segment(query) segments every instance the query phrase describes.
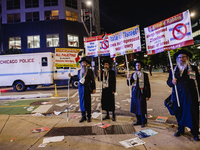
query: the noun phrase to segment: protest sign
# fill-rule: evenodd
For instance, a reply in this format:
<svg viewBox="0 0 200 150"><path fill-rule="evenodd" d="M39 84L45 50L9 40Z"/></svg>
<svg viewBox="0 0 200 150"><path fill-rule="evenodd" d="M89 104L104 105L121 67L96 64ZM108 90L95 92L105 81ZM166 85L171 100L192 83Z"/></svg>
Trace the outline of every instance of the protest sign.
<svg viewBox="0 0 200 150"><path fill-rule="evenodd" d="M51 130L47 127L41 127L43 128L38 128L30 130L30 132L34 133L45 132L43 131L47 131Z"/></svg>
<svg viewBox="0 0 200 150"><path fill-rule="evenodd" d="M64 48L56 48L55 51L55 66L58 67L80 67L79 62L80 58L78 54L80 51L80 49L76 49Z"/></svg>
<svg viewBox="0 0 200 150"><path fill-rule="evenodd" d="M86 52L86 56L90 56L94 57L101 56L106 56L110 55L109 44L108 38L107 36L104 38L103 39L101 34L100 36L90 37L85 39L85 46Z"/></svg>
<svg viewBox="0 0 200 150"><path fill-rule="evenodd" d="M155 121L160 122L166 122L168 118L169 117L166 117L158 116Z"/></svg>
<svg viewBox="0 0 200 150"><path fill-rule="evenodd" d="M137 52L141 51L140 33L139 26L139 25L132 27L118 32L108 36L109 40L110 48L110 57L120 56L121 55Z"/></svg>
<svg viewBox="0 0 200 150"><path fill-rule="evenodd" d="M140 145L145 144L145 142L139 138L137 137L135 138L134 138L122 141L118 142L121 144L126 148L128 148Z"/></svg>
<svg viewBox="0 0 200 150"><path fill-rule="evenodd" d="M186 46L191 45L194 43L193 38L191 26L190 15L189 10L159 22L146 28L144 28L145 33L146 43L147 55L157 54L158 53L175 49Z"/></svg>
<svg viewBox="0 0 200 150"><path fill-rule="evenodd" d="M93 125L97 126L101 128L105 128L104 129L112 125L108 124L100 122L100 123L95 124Z"/></svg>
<svg viewBox="0 0 200 150"><path fill-rule="evenodd" d="M133 134L140 138L144 138L152 136L157 134L159 133L155 131L149 128L150 129L146 129L136 132L133 133Z"/></svg>

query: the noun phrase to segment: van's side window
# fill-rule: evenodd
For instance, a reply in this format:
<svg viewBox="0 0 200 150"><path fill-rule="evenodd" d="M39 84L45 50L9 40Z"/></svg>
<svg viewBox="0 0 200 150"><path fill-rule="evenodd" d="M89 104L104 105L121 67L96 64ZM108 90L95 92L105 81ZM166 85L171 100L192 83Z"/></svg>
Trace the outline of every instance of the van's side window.
<svg viewBox="0 0 200 150"><path fill-rule="evenodd" d="M42 57L42 66L48 66L47 61L47 57Z"/></svg>

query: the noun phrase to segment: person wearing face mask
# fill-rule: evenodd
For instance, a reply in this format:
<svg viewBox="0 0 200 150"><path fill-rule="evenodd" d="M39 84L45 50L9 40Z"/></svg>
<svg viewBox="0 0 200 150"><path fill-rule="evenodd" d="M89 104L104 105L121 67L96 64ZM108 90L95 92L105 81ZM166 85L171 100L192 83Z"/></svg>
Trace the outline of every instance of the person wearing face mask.
<svg viewBox="0 0 200 150"><path fill-rule="evenodd" d="M150 84L149 81L148 74L144 72L141 70L143 63L144 62L137 60L139 61L134 61L132 65L135 67L136 71L130 76L131 75L127 75L127 84L129 87L129 77L130 79L130 85L134 85L132 87L131 108L130 112L132 113L135 113L137 120L137 122L133 124L134 126L139 125L141 125L141 127L145 127L147 124L147 102L151 96Z"/></svg>
<svg viewBox="0 0 200 150"><path fill-rule="evenodd" d="M108 60L104 60L103 65L104 63L104 70L101 74L102 88L102 96L101 98L102 110L105 110L107 113L103 120L110 119L109 112L110 111L112 111L112 121L114 121L116 120L115 111L115 98L114 94L116 91L116 80L115 71L111 70L110 68L111 64Z"/></svg>
<svg viewBox="0 0 200 150"><path fill-rule="evenodd" d="M198 70L196 66L190 65L189 61L190 57L191 59L193 54L185 50L180 50L173 55L174 59L176 59L177 64L174 69L175 79L173 79L172 73L170 70L169 76L167 82L168 86L173 88L172 89L171 99L173 102L173 107L178 124L178 129L173 136L178 137L184 134L184 127L187 127L191 129L191 132L194 138L194 140L199 141L199 136L198 138L199 130L199 103L200 79ZM176 85L180 104L180 107L178 107L176 94L175 93L175 86L173 85Z"/></svg>
<svg viewBox="0 0 200 150"><path fill-rule="evenodd" d="M94 74L92 70L87 68L87 64L90 62L84 57L81 57L83 58L79 61L81 68L78 72L78 76L77 77L79 81L78 88L79 96L79 100L81 112L82 117L79 121L79 123L86 121L86 112L87 114L87 122L91 122L91 93L95 93L96 89L96 87L94 79ZM70 73L69 76L71 76Z"/></svg>

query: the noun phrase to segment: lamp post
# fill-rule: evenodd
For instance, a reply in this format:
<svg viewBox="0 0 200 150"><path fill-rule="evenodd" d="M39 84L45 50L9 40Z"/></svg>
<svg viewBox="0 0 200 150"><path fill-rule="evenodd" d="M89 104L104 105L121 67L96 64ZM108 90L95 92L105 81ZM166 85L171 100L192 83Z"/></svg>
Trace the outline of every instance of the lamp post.
<svg viewBox="0 0 200 150"><path fill-rule="evenodd" d="M86 5L87 4L90 8L89 10L90 24L90 37L92 37L92 19L91 21L92 15L92 10L91 5L92 7L92 2L91 1L87 1Z"/></svg>
<svg viewBox="0 0 200 150"><path fill-rule="evenodd" d="M89 11L90 23L90 37L92 37L92 18L91 20L92 16L92 2L91 1L87 1L86 3L89 7ZM92 58L92 64L91 63L92 67L93 72L94 70L94 66L96 65L92 65L94 64L93 61L93 56Z"/></svg>

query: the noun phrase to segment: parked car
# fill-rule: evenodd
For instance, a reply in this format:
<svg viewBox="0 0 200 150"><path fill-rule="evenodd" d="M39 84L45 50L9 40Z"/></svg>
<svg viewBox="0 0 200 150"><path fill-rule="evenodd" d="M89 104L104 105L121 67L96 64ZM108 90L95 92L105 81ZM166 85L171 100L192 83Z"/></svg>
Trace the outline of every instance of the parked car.
<svg viewBox="0 0 200 150"><path fill-rule="evenodd" d="M123 67L119 67L118 69L117 67L117 74L125 74L125 69Z"/></svg>

